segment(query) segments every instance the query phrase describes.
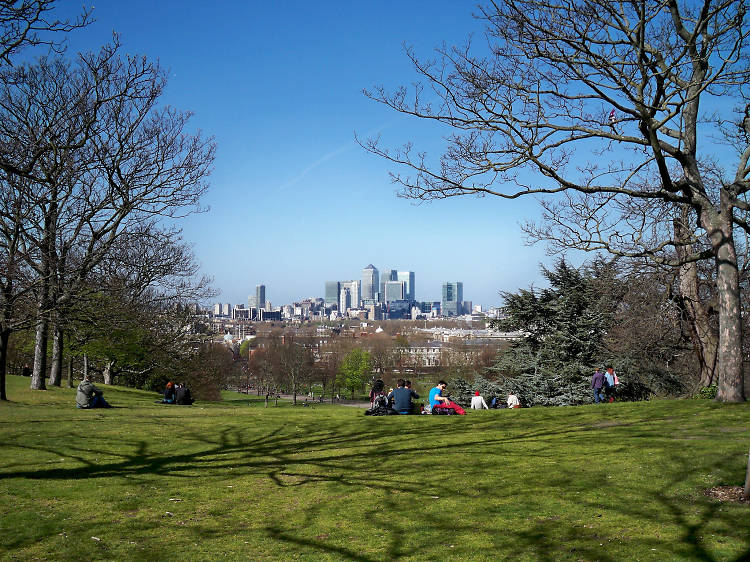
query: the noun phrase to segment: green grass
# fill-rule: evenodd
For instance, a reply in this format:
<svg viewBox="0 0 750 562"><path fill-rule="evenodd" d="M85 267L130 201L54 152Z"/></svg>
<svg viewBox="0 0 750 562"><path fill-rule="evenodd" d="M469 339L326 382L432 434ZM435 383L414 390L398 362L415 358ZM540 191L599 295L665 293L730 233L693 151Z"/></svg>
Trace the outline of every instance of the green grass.
<svg viewBox="0 0 750 562"><path fill-rule="evenodd" d="M117 409L77 411L72 390L53 388L45 392L27 391L28 379L8 377L9 403L1 404L0 498L0 558L68 560L94 559L131 560L299 559L320 560L457 559L627 560L702 559L732 560L750 556L750 505L714 502L701 493L710 486L743 484L750 441L750 404L722 406L710 401L673 401L581 407L470 412L466 417L413 416L369 418L359 409L331 405L263 407L262 399L227 393L225 403L183 407L155 405L156 394L117 387L106 389L105 396Z"/></svg>

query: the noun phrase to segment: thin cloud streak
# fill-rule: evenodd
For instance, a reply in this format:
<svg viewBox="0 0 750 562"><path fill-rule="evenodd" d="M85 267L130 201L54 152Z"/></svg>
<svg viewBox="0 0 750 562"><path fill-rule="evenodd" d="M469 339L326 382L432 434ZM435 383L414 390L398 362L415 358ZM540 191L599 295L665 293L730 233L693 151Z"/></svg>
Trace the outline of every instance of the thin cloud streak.
<svg viewBox="0 0 750 562"><path fill-rule="evenodd" d="M283 191L288 189L296 184L300 181L311 171L326 162L350 150L357 145L354 141L350 141L334 150L327 153L317 160L305 168L291 180L279 186L276 191ZM387 122L367 132L364 136L368 137L378 133L390 126L391 122Z"/></svg>

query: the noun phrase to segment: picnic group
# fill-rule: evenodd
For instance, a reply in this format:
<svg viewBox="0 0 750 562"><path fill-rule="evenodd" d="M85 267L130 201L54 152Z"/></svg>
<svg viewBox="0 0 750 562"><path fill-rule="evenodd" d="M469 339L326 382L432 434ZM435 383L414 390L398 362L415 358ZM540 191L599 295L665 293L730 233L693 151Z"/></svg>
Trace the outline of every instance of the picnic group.
<svg viewBox="0 0 750 562"><path fill-rule="evenodd" d="M413 401L421 397L411 388L411 381L398 378L396 388L386 392L384 382L380 379L376 379L373 384L370 393L370 408L365 411L365 415L377 416L386 415L432 414L437 415L465 415L467 411L445 394L447 383L441 379L429 392L427 403L418 405ZM493 408L521 408L519 398L514 394L510 394L506 403L502 403L495 398L491 402ZM470 409L487 409L491 408L477 390L471 401Z"/></svg>
<svg viewBox="0 0 750 562"><path fill-rule="evenodd" d="M404 415L412 414L465 415L466 411L458 404L453 401L445 393L448 384L441 380L430 390L427 403L417 406L414 400L421 398L411 387L411 381L398 379L396 388L386 392L384 382L380 379L376 379L373 384L370 393L370 407L364 414L374 416L399 414ZM594 403L614 402L619 380L613 368L610 364L605 368L597 368L592 377L591 388L594 392ZM492 398L489 406L477 390L471 400L470 409L511 408L522 408L521 402L515 393L509 394L506 403L496 397Z"/></svg>

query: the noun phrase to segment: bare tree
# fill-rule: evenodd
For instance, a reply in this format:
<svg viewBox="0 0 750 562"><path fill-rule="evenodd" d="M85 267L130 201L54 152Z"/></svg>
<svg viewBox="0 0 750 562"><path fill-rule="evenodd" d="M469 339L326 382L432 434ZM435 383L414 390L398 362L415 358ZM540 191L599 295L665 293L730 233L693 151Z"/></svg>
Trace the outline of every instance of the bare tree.
<svg viewBox="0 0 750 562"><path fill-rule="evenodd" d="M438 49L439 60L423 62L410 50L406 51L425 83L417 84L411 96L404 87L390 93L383 86L365 93L402 113L443 123L452 129L443 157L435 163L409 145L391 152L374 139L362 143L370 151L414 170L415 176L393 174L407 197L426 201L470 194L511 199L533 194L549 197L554 204L587 206L599 210L584 229L571 230L571 237L582 236L578 246L597 250L602 240L616 247L631 216L624 201L656 206L670 217L679 206L688 206L695 220L694 231L709 241L708 249L676 258L671 265L710 257L715 260L719 319L718 371L719 401L743 401L741 305L735 229L750 231L746 194L750 187L750 106L747 95L750 73L744 48L749 34L745 0L686 2L671 0L552 2L545 0L493 2L481 9L489 41L487 54L475 55L471 46ZM641 254L686 244L669 235L659 239L658 248L641 247ZM700 106L710 108L711 114L702 116Z"/></svg>
<svg viewBox="0 0 750 562"><path fill-rule="evenodd" d="M27 207L22 197L18 197L19 190L9 188L12 183L15 189L30 172L34 165L35 158L44 152L37 149L33 158L21 161L13 157L16 153L17 139L10 140L2 139L0 143L0 169L5 173L2 181L5 192L3 197L0 224L1 239L0 244L0 261L4 267L0 276L0 305L2 309L2 318L0 328L0 400L6 400L5 382L9 334L25 325L29 316L16 314L20 304L34 287L32 276L27 275L19 259L27 251L22 238L22 227L29 217ZM90 21L90 12L85 8L76 20L59 20L52 15L56 0L24 0L20 2L0 2L0 72L4 73L0 78L4 80L8 78L7 67L12 66L16 56L26 47L45 46L56 52L63 51L66 33L87 25ZM20 192L26 192L24 185Z"/></svg>
<svg viewBox="0 0 750 562"><path fill-rule="evenodd" d="M301 384L303 384L312 373L313 369L313 359L311 350L305 343L303 339L297 339L285 334L284 340L279 349L279 363L281 379L289 388L293 396L293 404L297 405L297 394Z"/></svg>
<svg viewBox="0 0 750 562"><path fill-rule="evenodd" d="M79 17L74 20L59 20L52 15L57 0L37 0L7 1L0 1L0 64L12 66L14 57L22 50L31 46L46 46L57 51L64 48L64 35L78 28L85 27L91 20L90 11L84 9Z"/></svg>
<svg viewBox="0 0 750 562"><path fill-rule="evenodd" d="M155 218L179 218L200 209L199 204L214 157L214 141L186 131L190 115L158 104L166 83L166 74L155 64L142 57L120 57L117 41L95 53L80 55L74 66L61 59L42 59L38 64L17 69L12 80L7 80L0 95L0 141L16 149L12 155L30 182L24 196L29 202L32 217L24 231L28 262L37 274L37 336L32 389L44 389L48 325L51 312L71 304L98 263L104 259L121 236L142 231L142 226Z"/></svg>

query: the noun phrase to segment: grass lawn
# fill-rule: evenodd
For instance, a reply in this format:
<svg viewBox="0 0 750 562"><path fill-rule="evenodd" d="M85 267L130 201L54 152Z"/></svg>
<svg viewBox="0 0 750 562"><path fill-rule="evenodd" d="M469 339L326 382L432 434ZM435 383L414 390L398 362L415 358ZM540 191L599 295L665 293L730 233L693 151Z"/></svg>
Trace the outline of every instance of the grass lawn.
<svg viewBox="0 0 750 562"><path fill-rule="evenodd" d="M116 409L83 411L74 407L74 390L53 388L45 392L28 391L29 380L10 376L7 387L11 402L0 404L0 558L7 560L124 560L307 559L314 560L463 559L632 560L699 559L733 560L750 557L750 504L712 500L702 493L710 487L743 485L750 441L750 404L722 406L710 401L656 401L648 403L472 412L465 416L365 417L361 409L327 405L264 407L261 399L228 393L224 402L186 407L155 405L156 394L118 387L106 388L105 396Z"/></svg>

